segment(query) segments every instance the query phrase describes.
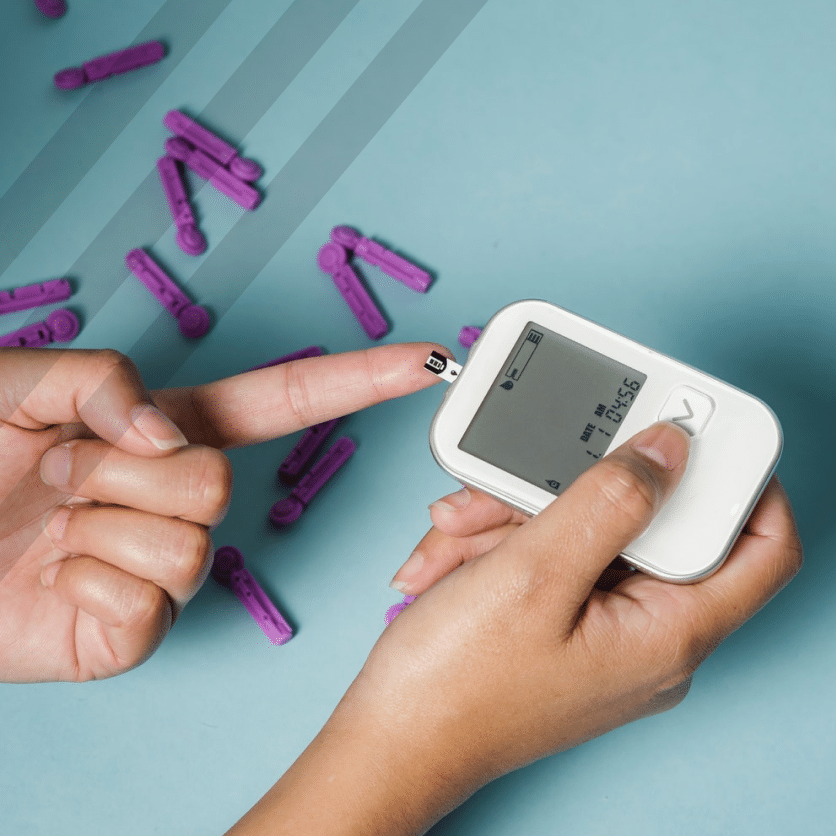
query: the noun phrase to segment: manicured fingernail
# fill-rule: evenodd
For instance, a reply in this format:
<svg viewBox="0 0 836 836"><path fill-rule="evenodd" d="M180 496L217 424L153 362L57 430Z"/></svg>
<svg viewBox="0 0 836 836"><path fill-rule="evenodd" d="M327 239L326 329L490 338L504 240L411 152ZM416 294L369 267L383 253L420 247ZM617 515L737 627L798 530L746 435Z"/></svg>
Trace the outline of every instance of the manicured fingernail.
<svg viewBox="0 0 836 836"><path fill-rule="evenodd" d="M674 470L681 465L688 455L689 445L689 435L683 430L672 423L664 422L655 425L642 432L630 442L630 447L636 452L653 461L667 470Z"/></svg>
<svg viewBox="0 0 836 836"><path fill-rule="evenodd" d="M71 474L72 452L71 443L66 443L50 449L42 456L40 464L40 473L42 481L48 485L60 488L68 488Z"/></svg>
<svg viewBox="0 0 836 836"><path fill-rule="evenodd" d="M462 489L444 498L431 503L430 509L435 508L444 511L456 511L461 510L469 506L472 497L470 492L465 486Z"/></svg>
<svg viewBox="0 0 836 836"><path fill-rule="evenodd" d="M397 573L390 584L391 588L404 594L408 594L415 577L420 571L424 564L424 557L421 552L415 551L408 559Z"/></svg>
<svg viewBox="0 0 836 836"><path fill-rule="evenodd" d="M168 450L185 446L189 443L176 425L158 409L152 405L144 404L134 408L130 416L134 428L144 437L159 449Z"/></svg>
<svg viewBox="0 0 836 836"><path fill-rule="evenodd" d="M63 507L45 517L45 525L44 529L46 533L54 543L62 539L66 528L67 522L71 512L69 508Z"/></svg>
<svg viewBox="0 0 836 836"><path fill-rule="evenodd" d="M50 588L54 585L55 579L62 565L62 561L54 561L46 565L41 572L40 579L43 586Z"/></svg>

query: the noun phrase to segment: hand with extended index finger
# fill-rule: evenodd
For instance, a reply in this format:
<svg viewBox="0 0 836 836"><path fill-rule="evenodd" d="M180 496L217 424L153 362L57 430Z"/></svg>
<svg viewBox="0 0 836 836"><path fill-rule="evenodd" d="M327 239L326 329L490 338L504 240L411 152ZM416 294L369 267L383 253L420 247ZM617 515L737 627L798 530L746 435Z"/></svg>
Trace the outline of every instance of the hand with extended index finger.
<svg viewBox="0 0 836 836"><path fill-rule="evenodd" d="M208 528L222 519L232 491L232 468L220 449L261 442L431 385L438 379L421 369L433 345L389 345L348 354L313 358L242 374L201 386L147 392L133 363L116 351L0 349L0 681L88 680L113 676L139 664L153 652L208 573L212 551Z"/></svg>

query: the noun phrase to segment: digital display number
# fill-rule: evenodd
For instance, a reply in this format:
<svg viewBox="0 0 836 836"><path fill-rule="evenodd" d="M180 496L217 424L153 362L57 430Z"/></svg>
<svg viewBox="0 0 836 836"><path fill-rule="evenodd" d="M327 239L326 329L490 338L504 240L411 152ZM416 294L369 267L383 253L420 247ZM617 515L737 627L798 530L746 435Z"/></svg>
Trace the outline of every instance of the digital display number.
<svg viewBox="0 0 836 836"><path fill-rule="evenodd" d="M603 426L591 422L587 423L580 436L580 441L587 445L586 454L595 459L599 459L607 448L614 431L613 425L620 424L632 405L642 385L643 381L625 376L612 400L611 406L607 407L606 403L599 403L594 411L595 418L612 422Z"/></svg>

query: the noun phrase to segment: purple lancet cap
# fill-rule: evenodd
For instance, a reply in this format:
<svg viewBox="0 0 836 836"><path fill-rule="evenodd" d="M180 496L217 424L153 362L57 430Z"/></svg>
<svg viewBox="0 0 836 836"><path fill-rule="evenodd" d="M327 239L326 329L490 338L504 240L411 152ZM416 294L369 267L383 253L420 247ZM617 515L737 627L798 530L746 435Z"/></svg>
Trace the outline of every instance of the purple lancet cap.
<svg viewBox="0 0 836 836"><path fill-rule="evenodd" d="M328 242L319 249L317 256L317 263L322 271L332 275L348 262L348 253L344 245L333 242Z"/></svg>
<svg viewBox="0 0 836 836"><path fill-rule="evenodd" d="M394 605L387 610L385 614L385 622L387 626L411 603L415 600L417 596L405 596L402 602Z"/></svg>
<svg viewBox="0 0 836 836"><path fill-rule="evenodd" d="M72 89L87 83L101 80L158 62L165 56L164 45L159 41L154 40L98 57L84 63L81 68L71 68L60 71L54 77L54 84L61 89Z"/></svg>
<svg viewBox="0 0 836 836"><path fill-rule="evenodd" d="M353 250L361 239L362 237L356 229L343 225L332 227L330 235L331 240L349 250Z"/></svg>
<svg viewBox="0 0 836 836"><path fill-rule="evenodd" d="M389 330L387 323L350 264L346 263L331 275L335 285L370 339L377 340L383 337Z"/></svg>
<svg viewBox="0 0 836 836"><path fill-rule="evenodd" d="M54 18L58 18L64 15L67 10L67 6L65 0L34 0L36 6L40 12L49 17Z"/></svg>
<svg viewBox="0 0 836 836"><path fill-rule="evenodd" d="M301 477L303 472L329 436L334 430L341 419L337 418L313 426L307 429L299 441L280 465L278 471L278 479L284 486L291 487L297 484Z"/></svg>
<svg viewBox="0 0 836 836"><path fill-rule="evenodd" d="M201 177L207 180L212 186L247 210L253 210L259 203L262 197L252 186L235 176L222 165L181 137L173 137L165 141L165 147L167 154L181 161Z"/></svg>
<svg viewBox="0 0 836 836"><path fill-rule="evenodd" d="M273 644L280 645L286 643L293 635L292 629L285 619L244 565L243 554L233 546L223 546L216 550L211 574L216 581L233 591L265 634Z"/></svg>
<svg viewBox="0 0 836 836"><path fill-rule="evenodd" d="M200 306L194 305L191 301L160 266L142 249L137 248L128 253L125 260L128 267L164 307L177 319L181 332L188 338L200 337L207 332L210 322L208 312Z"/></svg>
<svg viewBox="0 0 836 836"><path fill-rule="evenodd" d="M480 336L482 329L474 326L466 326L461 329L458 338L458 340L461 345L466 348L470 348Z"/></svg>
<svg viewBox="0 0 836 836"><path fill-rule="evenodd" d="M252 371L273 366L282 364L296 360L317 356L321 356L323 352L321 348L317 346L311 346L300 350L280 357L274 360L255 366L245 371Z"/></svg>
<svg viewBox="0 0 836 836"><path fill-rule="evenodd" d="M72 290L68 281L62 278L29 285L5 291L0 291L0 314L24 310L68 299L72 294Z"/></svg>
<svg viewBox="0 0 836 836"><path fill-rule="evenodd" d="M279 501L272 506L269 516L271 523L278 527L286 526L298 519L311 500L318 492L348 460L356 450L356 445L349 437L340 437L303 478L287 498Z"/></svg>
<svg viewBox="0 0 836 836"><path fill-rule="evenodd" d="M355 255L363 259L368 263L378 267L389 276L401 282L416 292L426 292L432 280L430 274L378 243L362 236L354 247Z"/></svg>
<svg viewBox="0 0 836 836"><path fill-rule="evenodd" d="M196 220L187 195L184 182L177 161L172 157L166 155L160 158L157 163L157 167L172 217L173 221L177 228L176 240L181 249L188 254L197 256L207 250L207 241L197 227Z"/></svg>
<svg viewBox="0 0 836 836"><path fill-rule="evenodd" d="M215 160L228 168L233 175L246 182L251 182L262 176L263 170L255 161L239 157L237 150L231 145L178 110L170 110L163 119L164 125L177 135L183 138Z"/></svg>
<svg viewBox="0 0 836 836"><path fill-rule="evenodd" d="M67 309L59 309L49 314L46 321L31 324L8 334L0 336L0 347L40 347L53 342L69 342L79 333L80 327L78 319L74 313Z"/></svg>

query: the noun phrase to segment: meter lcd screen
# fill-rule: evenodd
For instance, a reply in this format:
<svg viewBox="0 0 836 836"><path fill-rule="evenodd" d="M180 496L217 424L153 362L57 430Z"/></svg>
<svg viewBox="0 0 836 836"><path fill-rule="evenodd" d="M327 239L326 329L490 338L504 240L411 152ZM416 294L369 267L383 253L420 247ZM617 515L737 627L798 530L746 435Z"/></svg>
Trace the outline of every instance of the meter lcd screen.
<svg viewBox="0 0 836 836"><path fill-rule="evenodd" d="M526 326L459 443L460 449L545 490L558 495L606 452L621 422L630 410L647 378L644 374L530 321Z"/></svg>

